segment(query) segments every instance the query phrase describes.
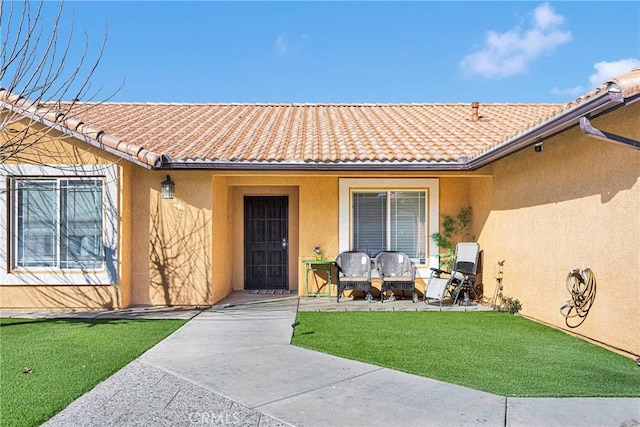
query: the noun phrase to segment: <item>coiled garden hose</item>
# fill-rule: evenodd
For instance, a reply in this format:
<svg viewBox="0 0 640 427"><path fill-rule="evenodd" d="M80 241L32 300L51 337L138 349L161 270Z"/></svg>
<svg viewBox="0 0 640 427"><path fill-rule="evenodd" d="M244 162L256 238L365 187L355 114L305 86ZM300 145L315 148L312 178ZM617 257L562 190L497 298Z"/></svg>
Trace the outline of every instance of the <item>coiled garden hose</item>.
<svg viewBox="0 0 640 427"><path fill-rule="evenodd" d="M595 277L591 269L587 268L583 270L575 269L568 274L566 281L566 287L571 297L571 301L567 301L560 309L562 315L566 318L578 317L582 318L586 317L594 301L596 293L596 282Z"/></svg>

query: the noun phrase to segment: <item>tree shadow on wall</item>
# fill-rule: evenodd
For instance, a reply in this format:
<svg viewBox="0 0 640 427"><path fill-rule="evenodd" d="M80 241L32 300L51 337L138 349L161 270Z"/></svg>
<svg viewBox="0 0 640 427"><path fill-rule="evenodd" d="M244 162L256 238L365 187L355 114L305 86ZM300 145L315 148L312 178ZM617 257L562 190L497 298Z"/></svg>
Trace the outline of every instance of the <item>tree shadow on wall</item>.
<svg viewBox="0 0 640 427"><path fill-rule="evenodd" d="M29 298L30 301L34 301L34 306L41 307L55 307L69 309L89 309L96 308L109 310L113 310L119 305L119 288L115 286L115 292L110 292L114 286L104 285L89 286L83 285L50 285L43 282L41 286L29 286L28 292L32 294Z"/></svg>
<svg viewBox="0 0 640 427"><path fill-rule="evenodd" d="M159 196L154 210L151 214L150 247L150 287L162 296L164 305L168 306L177 305L205 305L210 304L212 295L211 288L211 244L208 234L211 228L210 220L206 218L204 209L190 209L179 203L168 206L163 205Z"/></svg>

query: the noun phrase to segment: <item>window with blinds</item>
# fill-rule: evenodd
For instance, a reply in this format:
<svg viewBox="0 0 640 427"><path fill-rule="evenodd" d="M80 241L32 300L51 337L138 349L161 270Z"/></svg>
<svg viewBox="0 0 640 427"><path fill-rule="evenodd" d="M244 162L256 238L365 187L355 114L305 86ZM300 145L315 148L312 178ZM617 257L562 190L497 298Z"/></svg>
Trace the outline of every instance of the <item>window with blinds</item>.
<svg viewBox="0 0 640 427"><path fill-rule="evenodd" d="M426 191L394 191L352 191L352 249L366 252L371 257L375 257L380 251L403 251L415 262L419 264L426 264L426 230L425 226L426 214Z"/></svg>
<svg viewBox="0 0 640 427"><path fill-rule="evenodd" d="M13 180L15 210L15 232L13 265L17 267L56 267L62 269L91 269L102 268L105 262L104 239L104 203L103 188L104 184L102 179L17 179Z"/></svg>

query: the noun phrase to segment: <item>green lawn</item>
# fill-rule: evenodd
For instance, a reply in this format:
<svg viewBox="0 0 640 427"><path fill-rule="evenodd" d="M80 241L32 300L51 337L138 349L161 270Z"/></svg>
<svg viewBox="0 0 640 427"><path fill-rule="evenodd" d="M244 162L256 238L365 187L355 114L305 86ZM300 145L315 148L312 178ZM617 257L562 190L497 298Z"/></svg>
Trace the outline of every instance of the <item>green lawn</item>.
<svg viewBox="0 0 640 427"><path fill-rule="evenodd" d="M506 313L490 312L299 312L293 344L298 346L465 386L505 396L570 397L640 397L640 367L631 359L532 321Z"/></svg>
<svg viewBox="0 0 640 427"><path fill-rule="evenodd" d="M32 320L11 318L0 320L0 425L13 426L30 426L40 424L68 405L72 401L111 375L184 324L184 320L119 320L65 319Z"/></svg>

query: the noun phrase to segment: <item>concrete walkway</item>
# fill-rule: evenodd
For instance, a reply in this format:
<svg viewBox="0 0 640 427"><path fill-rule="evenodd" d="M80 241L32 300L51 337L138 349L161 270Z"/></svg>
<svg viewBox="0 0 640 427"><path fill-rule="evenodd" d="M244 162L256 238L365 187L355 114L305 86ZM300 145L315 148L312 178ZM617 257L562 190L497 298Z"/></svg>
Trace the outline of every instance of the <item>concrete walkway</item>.
<svg viewBox="0 0 640 427"><path fill-rule="evenodd" d="M73 403L45 424L49 426L194 425L263 426L558 426L640 426L640 399L551 399L507 398L291 346L290 340L298 306L298 297L286 297L250 303L231 302L200 312L180 329Z"/></svg>

